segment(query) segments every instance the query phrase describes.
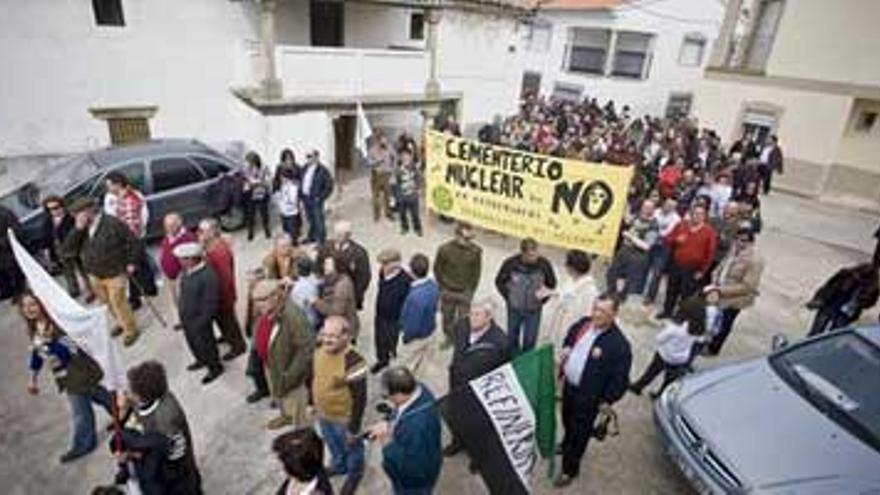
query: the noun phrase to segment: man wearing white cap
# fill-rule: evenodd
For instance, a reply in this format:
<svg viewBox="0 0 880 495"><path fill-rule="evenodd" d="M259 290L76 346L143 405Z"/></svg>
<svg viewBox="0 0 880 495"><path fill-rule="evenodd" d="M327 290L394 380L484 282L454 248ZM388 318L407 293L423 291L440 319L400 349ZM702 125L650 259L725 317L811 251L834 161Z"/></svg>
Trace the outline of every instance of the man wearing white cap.
<svg viewBox="0 0 880 495"><path fill-rule="evenodd" d="M213 320L219 308L219 280L213 269L204 262L202 245L193 241L178 245L172 253L180 260L185 269L180 282L179 311L186 341L196 361L186 368L191 371L207 367L209 372L202 379L202 384L207 384L216 379L223 371L213 330Z"/></svg>

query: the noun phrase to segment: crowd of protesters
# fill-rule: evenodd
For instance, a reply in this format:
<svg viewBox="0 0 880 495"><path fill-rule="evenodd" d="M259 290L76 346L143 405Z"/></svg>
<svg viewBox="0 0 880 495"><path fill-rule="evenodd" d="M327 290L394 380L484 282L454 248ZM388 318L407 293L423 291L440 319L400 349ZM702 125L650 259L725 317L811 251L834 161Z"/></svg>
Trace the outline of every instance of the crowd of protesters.
<svg viewBox="0 0 880 495"><path fill-rule="evenodd" d="M338 220L328 234L324 206L334 189L333 177L313 149L299 165L292 150L284 150L272 175L256 153L247 154L243 197L248 241L254 237L258 215L266 238L272 237L270 212L277 210L282 230L247 281L243 326L234 309L238 299L234 249L214 218L203 219L192 232L175 212L166 214L158 264L173 305L176 326L194 359L188 370L207 370L200 382L210 384L223 374L223 363L247 353L247 374L254 382L247 403L271 399L279 414L265 426L292 429L276 438L272 447L288 476L278 493L332 493L331 477L346 476L340 492L355 493L365 472L365 440L381 444L383 465L395 493L432 493L444 456L455 456L464 448L459 437L440 449L440 419L433 394L424 383L426 365L441 351L453 348L447 375L450 389L464 384L545 341L554 343L562 387L562 471L554 484L563 488L576 478L595 423L606 418L627 390L637 395L663 372L663 382L653 396L686 371L697 357L718 355L733 331L738 314L755 304L764 264L755 242L762 229L761 196L770 192L773 173L783 173L783 151L774 135L760 144L748 133L726 150L714 131L696 128L690 120L632 116L629 108L590 99L577 103L529 95L515 116L497 119L479 131L480 140L529 151L635 169L617 247L603 278L590 273L596 259L582 250L567 251L561 277L534 239L526 238L495 274L494 285L506 308L506 328L492 297L476 293L483 274L483 251L474 228L461 222L433 256L416 252L407 261L391 243L374 255L358 243L352 223ZM45 198L50 258L60 264L69 294L108 303L114 320L113 335L124 334L124 345L132 345L140 334L134 315L142 298L156 295L154 268L142 240L149 213L142 195L123 175L109 174L103 205L86 198L67 205L58 197ZM201 482L185 413L168 387L163 365L149 360L129 370L130 392L118 407L137 413L123 420L114 443L122 472L117 481L137 479L144 493L201 494ZM60 459L67 463L96 449L92 401L112 413L114 398L100 384L101 368L48 316L36 296L26 292L19 301L32 345L30 392L37 393L36 375L48 360L60 389L69 396L75 427L73 445ZM374 221L399 218L401 232L421 234L422 159L416 140L404 133L393 145L379 132L369 139L367 155ZM854 322L878 297L878 253L873 262L842 270L818 291L808 306L818 312L810 336ZM653 359L638 379L630 382L632 351L617 318L622 303L651 310L665 284L665 296L655 316L662 326ZM364 427L369 373L378 375L392 413L380 422ZM356 344L372 333L376 356L362 356ZM460 133L453 119L440 126L445 132ZM365 306L374 305L373 321L363 321ZM365 300L374 276L376 300ZM24 284L16 278L12 290L22 293ZM471 459L471 471L480 471L479 459Z"/></svg>

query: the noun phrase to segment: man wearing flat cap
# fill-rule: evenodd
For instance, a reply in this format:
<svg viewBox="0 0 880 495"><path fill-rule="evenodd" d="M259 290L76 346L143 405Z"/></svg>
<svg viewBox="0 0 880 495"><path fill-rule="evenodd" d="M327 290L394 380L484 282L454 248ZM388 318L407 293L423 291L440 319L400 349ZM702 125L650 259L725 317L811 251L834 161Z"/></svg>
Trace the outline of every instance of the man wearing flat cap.
<svg viewBox="0 0 880 495"><path fill-rule="evenodd" d="M351 275L355 291L355 300L357 311L363 310L364 295L369 285L371 277L371 271L369 255L366 249L352 238L352 224L347 221L339 221L334 224L333 239L322 246L318 258L318 266L323 266L325 258L332 257L342 263L343 267L336 267L344 270Z"/></svg>
<svg viewBox="0 0 880 495"><path fill-rule="evenodd" d="M267 423L268 429L278 429L289 425L303 426L307 418L308 395L306 387L307 376L312 364L312 359L315 346L315 338L307 317L301 308L287 297L279 280L264 279L257 282L253 290L253 299L261 316L257 322L253 339L253 346L267 373L271 396L280 404L280 415Z"/></svg>
<svg viewBox="0 0 880 495"><path fill-rule="evenodd" d="M392 357L396 356L396 352L400 331L400 319L403 305L412 283L412 277L401 267L401 253L395 249L385 249L380 251L377 257L380 267L378 278L378 293L376 301L374 333L377 362L371 367L371 372L376 374L388 365Z"/></svg>
<svg viewBox="0 0 880 495"><path fill-rule="evenodd" d="M196 361L186 368L191 371L207 368L208 372L202 379L202 384L208 384L217 378L223 372L216 340L213 331L213 321L218 311L220 302L218 277L214 270L205 262L202 245L196 242L189 242L178 245L172 253L183 263L184 271L180 281L179 310L186 341Z"/></svg>
<svg viewBox="0 0 880 495"><path fill-rule="evenodd" d="M95 294L101 302L108 305L117 325L112 332L113 336L124 334L124 345L130 346L140 337L135 318L127 300L128 277L134 273L140 254L139 242L124 223L114 217L102 213L92 198L79 198L74 200L69 209L74 216L74 230L64 242L63 251L77 257L81 260L84 271L88 274Z"/></svg>

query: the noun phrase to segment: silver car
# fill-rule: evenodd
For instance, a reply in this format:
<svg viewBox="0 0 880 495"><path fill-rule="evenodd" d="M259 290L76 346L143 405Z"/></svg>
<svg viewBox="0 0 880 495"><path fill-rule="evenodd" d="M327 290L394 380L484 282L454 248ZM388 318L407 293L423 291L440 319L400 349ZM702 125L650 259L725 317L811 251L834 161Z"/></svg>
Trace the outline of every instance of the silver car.
<svg viewBox="0 0 880 495"><path fill-rule="evenodd" d="M718 367L692 374L670 385L654 404L654 421L666 451L699 493L711 494L880 494L880 326L837 331L788 346L783 336L774 337L774 351L770 356Z"/></svg>

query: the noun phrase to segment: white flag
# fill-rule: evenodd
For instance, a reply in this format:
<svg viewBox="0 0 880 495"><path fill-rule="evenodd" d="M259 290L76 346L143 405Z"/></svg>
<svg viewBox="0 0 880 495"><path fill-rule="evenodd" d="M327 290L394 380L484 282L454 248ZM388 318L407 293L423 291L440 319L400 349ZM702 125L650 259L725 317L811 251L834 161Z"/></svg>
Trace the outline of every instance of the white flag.
<svg viewBox="0 0 880 495"><path fill-rule="evenodd" d="M357 101L357 108L356 143L356 147L361 153L363 158L366 158L368 152L367 141L373 133L370 125L360 101Z"/></svg>
<svg viewBox="0 0 880 495"><path fill-rule="evenodd" d="M95 359L105 373L101 383L110 391L123 390L127 387L127 380L116 342L111 339L108 311L106 305L84 308L66 292L27 251L19 242L10 228L8 234L13 253L33 292L43 305L51 318L86 352Z"/></svg>

